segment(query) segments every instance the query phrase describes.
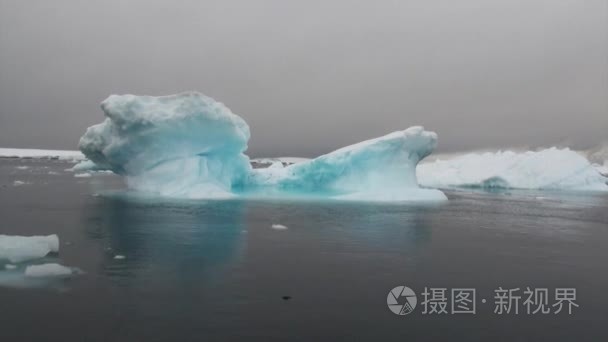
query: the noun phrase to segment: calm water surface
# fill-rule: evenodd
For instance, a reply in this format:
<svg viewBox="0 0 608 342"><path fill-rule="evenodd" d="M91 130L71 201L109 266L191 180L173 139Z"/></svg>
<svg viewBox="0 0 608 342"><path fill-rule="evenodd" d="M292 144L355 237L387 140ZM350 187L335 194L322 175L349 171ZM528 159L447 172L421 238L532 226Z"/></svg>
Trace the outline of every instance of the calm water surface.
<svg viewBox="0 0 608 342"><path fill-rule="evenodd" d="M85 273L70 279L34 283L15 276L15 271L0 271L0 341L203 341L251 339L265 341L353 341L573 341L604 341L608 339L608 277L605 270L608 259L608 195L527 192L490 193L459 191L446 192L450 201L444 205L428 206L298 201L162 201L125 195L121 181L115 176L102 174L87 178L75 178L67 162L0 159L0 234L58 234L61 240L61 253L33 263L56 262L81 269ZM569 314L527 315L520 304L520 314L498 315L494 313L495 288L549 288L552 302L555 287L576 288L578 308ZM422 315L421 294L425 288L476 288L477 314ZM410 315L397 316L386 305L388 291L398 285L406 285L418 293L418 306ZM285 231L271 228L272 224L286 225ZM16 179L27 183L14 186Z"/></svg>

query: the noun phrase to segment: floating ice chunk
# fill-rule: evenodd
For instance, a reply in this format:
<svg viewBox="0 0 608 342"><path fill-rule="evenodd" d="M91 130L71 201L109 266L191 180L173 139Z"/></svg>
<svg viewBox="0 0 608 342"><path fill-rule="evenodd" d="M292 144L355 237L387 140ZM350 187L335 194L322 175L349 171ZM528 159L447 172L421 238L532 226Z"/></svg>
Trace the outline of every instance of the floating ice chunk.
<svg viewBox="0 0 608 342"><path fill-rule="evenodd" d="M272 224L271 228L277 230L287 230L288 228L287 226L280 224Z"/></svg>
<svg viewBox="0 0 608 342"><path fill-rule="evenodd" d="M107 119L103 123L90 127L80 140L79 148L98 168L110 170L126 177L128 186L132 189L168 196L187 198L228 198L242 194L249 196L301 195L358 200L394 201L445 200L445 195L437 190L419 188L416 180L415 169L417 163L434 149L437 137L435 133L424 131L423 127L414 127L346 147L312 160L302 161L284 168L280 160L267 169L252 170L248 157L244 154L250 134L248 124L222 104L199 93L191 92L159 97L127 95L121 96L113 95L101 103Z"/></svg>
<svg viewBox="0 0 608 342"><path fill-rule="evenodd" d="M29 169L29 166L17 166L16 169L23 170Z"/></svg>
<svg viewBox="0 0 608 342"><path fill-rule="evenodd" d="M59 252L59 239L57 235L53 234L48 236L16 236L0 235L0 260L8 260L12 263L17 263L25 261L44 257L51 252Z"/></svg>
<svg viewBox="0 0 608 342"><path fill-rule="evenodd" d="M23 185L28 184L27 182L19 180L15 180L13 183L14 186L19 186Z"/></svg>
<svg viewBox="0 0 608 342"><path fill-rule="evenodd" d="M12 264L6 264L5 267L5 269L9 270L13 270L17 268L17 266Z"/></svg>
<svg viewBox="0 0 608 342"><path fill-rule="evenodd" d="M608 191L607 180L590 164L588 160L577 152L566 149L551 148L535 152L531 151L525 152L490 152L478 154L474 153L457 156L449 159L420 164L417 169L417 174L420 185L438 188L462 187L533 189L558 189L581 190L593 190Z"/></svg>
<svg viewBox="0 0 608 342"><path fill-rule="evenodd" d="M79 178L87 178L91 177L91 174L89 173L78 173L74 175L74 177Z"/></svg>
<svg viewBox="0 0 608 342"><path fill-rule="evenodd" d="M47 264L27 266L25 270L25 277L68 277L72 275L74 271L73 269L56 263L47 263Z"/></svg>
<svg viewBox="0 0 608 342"><path fill-rule="evenodd" d="M124 260L126 257L123 255L116 255L115 254L114 259L119 260Z"/></svg>

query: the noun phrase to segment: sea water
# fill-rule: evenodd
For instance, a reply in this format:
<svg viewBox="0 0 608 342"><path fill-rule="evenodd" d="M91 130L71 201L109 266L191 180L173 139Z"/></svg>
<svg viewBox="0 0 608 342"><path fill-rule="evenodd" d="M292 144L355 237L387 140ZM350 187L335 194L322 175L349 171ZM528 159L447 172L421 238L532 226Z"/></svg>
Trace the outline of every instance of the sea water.
<svg viewBox="0 0 608 342"><path fill-rule="evenodd" d="M438 205L389 204L290 200L173 201L147 197L126 191L118 176L102 174L76 178L65 161L0 159L0 234L23 235L60 235L61 251L39 263L58 263L83 270L72 278L41 282L14 278L14 269L0 274L0 340L80 340L84 341L227 340L246 339L273 340L492 341L509 340L594 341L607 339L608 303L606 265L608 258L608 195L585 193L510 191L446 191L449 201ZM518 314L495 314L496 289L549 289L549 303L553 304L555 288L576 288L576 305L571 313L526 314L521 291ZM409 286L417 296L417 307L408 315L396 315L387 307L387 294L397 286ZM462 314L451 313L451 289L476 289L476 313ZM447 313L423 313L424 289L446 289Z"/></svg>

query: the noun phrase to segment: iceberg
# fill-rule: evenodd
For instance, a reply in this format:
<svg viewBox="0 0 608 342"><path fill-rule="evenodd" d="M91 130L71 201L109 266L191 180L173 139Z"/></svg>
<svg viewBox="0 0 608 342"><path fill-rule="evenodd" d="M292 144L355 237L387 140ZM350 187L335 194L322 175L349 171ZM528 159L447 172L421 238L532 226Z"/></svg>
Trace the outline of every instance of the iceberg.
<svg viewBox="0 0 608 342"><path fill-rule="evenodd" d="M220 198L232 196L232 190L244 181L250 168L249 159L244 155L250 135L249 128L245 121L222 104L195 91L180 94L160 97L127 95L113 95L102 102L101 107L106 117L105 122L88 128L79 143L79 148L87 158L101 169L107 169L126 177L128 186L133 189L168 196L195 198Z"/></svg>
<svg viewBox="0 0 608 342"><path fill-rule="evenodd" d="M579 153L566 148L560 149L555 147L538 151L517 152L506 151L464 154L447 159L440 159L418 165L416 172L421 185L436 188L451 188L455 187L513 189L558 190L581 190L608 191L607 179L583 156Z"/></svg>
<svg viewBox="0 0 608 342"><path fill-rule="evenodd" d="M158 195L193 199L226 198L237 196L261 197L276 196L307 196L353 200L398 201L425 201L446 200L445 195L439 190L419 188L416 178L415 169L418 162L434 150L438 136L417 126L346 147L311 160L288 160L296 163L286 166L282 159L267 169L253 169L245 153L250 135L249 127L243 119L229 110L225 105L197 92L188 92L168 96L113 95L102 102L101 107L106 117L102 123L88 128L79 143L79 148L91 162L87 167L110 170L125 177L129 188Z"/></svg>
<svg viewBox="0 0 608 342"><path fill-rule="evenodd" d="M53 234L54 235L42 236L18 236L0 235L0 260L7 260L13 263L18 263L44 257L51 252L59 252L59 239L57 235Z"/></svg>

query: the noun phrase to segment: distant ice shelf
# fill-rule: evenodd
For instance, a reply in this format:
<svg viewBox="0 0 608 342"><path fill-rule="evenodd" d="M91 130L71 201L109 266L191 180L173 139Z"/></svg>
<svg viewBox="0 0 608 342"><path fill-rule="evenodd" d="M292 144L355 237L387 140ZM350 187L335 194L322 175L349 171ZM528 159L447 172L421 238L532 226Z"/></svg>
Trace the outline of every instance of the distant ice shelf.
<svg viewBox="0 0 608 342"><path fill-rule="evenodd" d="M543 150L519 152L505 151L474 153L443 157L435 160L419 164L417 168L417 175L420 185L436 188L452 188L456 187L510 189L562 190L608 191L607 178L603 176L597 166L592 165L581 153L568 149L551 148Z"/></svg>
<svg viewBox="0 0 608 342"><path fill-rule="evenodd" d="M0 157L5 158L21 158L44 159L49 159L72 160L77 161L85 159L85 156L80 151L62 150L31 149L7 148L0 148Z"/></svg>

